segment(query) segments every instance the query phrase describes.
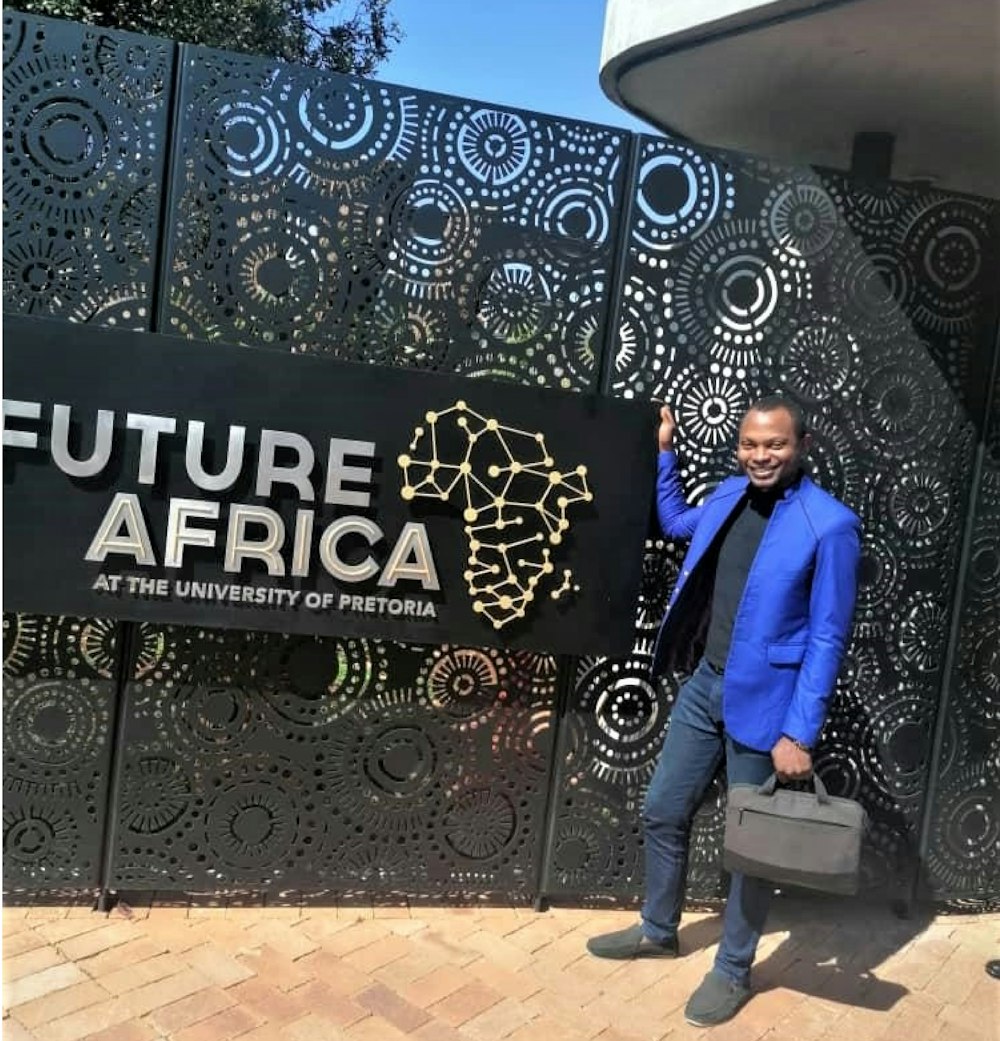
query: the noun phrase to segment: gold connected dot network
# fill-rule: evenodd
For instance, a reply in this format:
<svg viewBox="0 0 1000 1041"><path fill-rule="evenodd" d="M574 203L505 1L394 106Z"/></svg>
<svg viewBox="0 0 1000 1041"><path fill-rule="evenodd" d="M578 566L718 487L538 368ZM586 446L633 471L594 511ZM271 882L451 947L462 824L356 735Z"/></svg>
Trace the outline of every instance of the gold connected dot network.
<svg viewBox="0 0 1000 1041"><path fill-rule="evenodd" d="M426 426L416 426L408 452L397 457L403 476L401 495L407 502L419 498L451 501L458 490L469 551L465 576L474 611L487 617L496 629L525 616L532 602L550 586L548 594L554 600L571 591L578 591L569 568L562 571L561 584L550 556L571 529L566 512L576 503L593 501L585 465L560 473L546 447L544 435L502 425L497 419L480 415L461 400L443 411L428 411L424 418Z"/></svg>

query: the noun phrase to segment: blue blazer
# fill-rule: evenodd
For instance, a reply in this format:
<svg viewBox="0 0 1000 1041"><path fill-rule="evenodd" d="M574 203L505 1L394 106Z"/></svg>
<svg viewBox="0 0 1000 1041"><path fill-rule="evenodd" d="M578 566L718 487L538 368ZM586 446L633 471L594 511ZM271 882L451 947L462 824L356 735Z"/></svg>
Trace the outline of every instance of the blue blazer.
<svg viewBox="0 0 1000 1041"><path fill-rule="evenodd" d="M782 733L813 747L823 725L852 623L860 557L860 520L851 510L803 476L786 489L774 509L750 569L733 628L732 642L723 678L723 712L726 731L739 742L761 751L770 751ZM692 540L654 645L654 675L676 665L678 644L694 645L695 653L706 629L713 582L716 535L748 489L748 477L729 477L698 507L687 506L674 452L660 452L656 502L661 526L667 538Z"/></svg>

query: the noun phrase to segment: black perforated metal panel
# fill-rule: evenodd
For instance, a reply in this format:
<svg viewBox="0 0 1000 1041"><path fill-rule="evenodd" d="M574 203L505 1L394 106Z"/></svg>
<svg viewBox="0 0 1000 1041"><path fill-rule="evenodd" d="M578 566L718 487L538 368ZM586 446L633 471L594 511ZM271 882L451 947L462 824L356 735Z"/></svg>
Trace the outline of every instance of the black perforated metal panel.
<svg viewBox="0 0 1000 1041"><path fill-rule="evenodd" d="M624 132L195 48L185 50L168 285L169 303L162 330L393 365L413 365L574 389L595 388L606 323L617 225L623 187Z"/></svg>
<svg viewBox="0 0 1000 1041"><path fill-rule="evenodd" d="M4 888L7 893L42 890L96 890L100 884L100 870L106 815L119 634L117 622L5 613L3 625L3 838Z"/></svg>
<svg viewBox="0 0 1000 1041"><path fill-rule="evenodd" d="M732 453L739 421L754 397L778 389L800 401L812 430L816 480L862 515L865 532L860 594L853 637L816 766L833 791L863 800L873 820L865 865L869 888L907 892L916 860L977 429L982 420L983 388L971 376L989 355L995 301L994 207L983 201L889 187L882 191L854 186L841 177L776 167L740 156L643 138L629 224L618 346L609 374L609 393L670 402L679 421L678 450L688 494L697 501L733 469ZM635 823L681 676L653 687L648 678L652 642L684 548L653 540L648 547L634 653L628 660L587 662L579 675L560 761L558 834L548 884L556 894L641 893L641 838ZM719 892L723 802L718 783L700 810L693 836L690 889L706 898ZM993 646L998 640L995 620L986 615L973 640ZM962 762L965 739L957 731L949 746ZM951 728L962 726L958 716L940 722Z"/></svg>
<svg viewBox="0 0 1000 1041"><path fill-rule="evenodd" d="M118 839L114 853L114 885L123 888L322 890L344 893L372 891L455 898L495 892L526 899L537 887L539 839L543 824L557 671L555 659L540 655L447 647L424 648L379 642L142 626L155 657L141 660L126 693L127 716Z"/></svg>

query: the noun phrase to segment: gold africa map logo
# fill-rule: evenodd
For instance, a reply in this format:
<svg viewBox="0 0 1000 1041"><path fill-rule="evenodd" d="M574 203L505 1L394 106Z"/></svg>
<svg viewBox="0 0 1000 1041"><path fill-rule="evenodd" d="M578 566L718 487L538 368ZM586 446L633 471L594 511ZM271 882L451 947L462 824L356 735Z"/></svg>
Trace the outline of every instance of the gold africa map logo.
<svg viewBox="0 0 1000 1041"><path fill-rule="evenodd" d="M552 559L553 548L561 544L570 528L567 512L573 504L593 501L585 465L561 473L547 449L544 435L506 426L471 409L463 400L439 412L429 411L425 414L426 427L416 426L408 453L397 457L404 478L400 496L407 501L420 498L454 502L453 495L458 488L468 545L468 568L464 573L475 612L485 615L496 629L524 616L541 584L557 585L548 594L555 600L569 590L578 591L569 569L564 569L560 585Z"/></svg>

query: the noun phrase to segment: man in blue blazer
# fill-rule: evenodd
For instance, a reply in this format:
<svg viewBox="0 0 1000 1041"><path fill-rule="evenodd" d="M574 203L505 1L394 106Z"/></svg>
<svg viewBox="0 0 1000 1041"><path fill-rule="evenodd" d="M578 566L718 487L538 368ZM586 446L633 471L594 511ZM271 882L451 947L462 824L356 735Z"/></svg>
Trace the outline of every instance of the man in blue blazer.
<svg viewBox="0 0 1000 1041"><path fill-rule="evenodd" d="M678 693L660 758L647 793L643 811L647 891L640 924L589 940L588 949L597 956L622 959L678 956L677 932L685 893L688 836L693 816L724 755L729 784L760 784L773 772L786 781L810 776L813 749L820 735L851 627L860 555L860 521L852 511L814 484L803 470L810 440L800 408L791 400L772 395L753 404L741 423L736 456L742 475L725 479L700 507L690 507L685 500L674 449L675 421L667 405L660 410L657 506L663 533L672 540L691 539L654 648L654 676L673 669L692 673ZM714 967L691 997L684 1012L688 1023L710 1026L731 1018L750 997L750 971L773 891L767 882L733 873L724 916L723 933Z"/></svg>

